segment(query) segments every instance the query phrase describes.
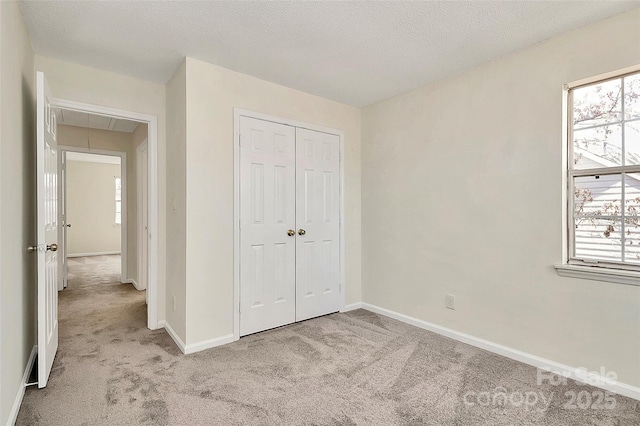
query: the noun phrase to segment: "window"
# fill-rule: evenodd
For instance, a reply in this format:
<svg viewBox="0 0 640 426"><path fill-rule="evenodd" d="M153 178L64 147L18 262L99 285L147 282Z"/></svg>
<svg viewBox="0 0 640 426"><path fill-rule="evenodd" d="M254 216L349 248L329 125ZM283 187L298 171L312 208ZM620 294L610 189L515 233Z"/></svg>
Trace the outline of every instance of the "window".
<svg viewBox="0 0 640 426"><path fill-rule="evenodd" d="M611 269L640 271L640 72L631 73L571 88L568 93L568 199L568 264L603 267Z"/></svg>
<svg viewBox="0 0 640 426"><path fill-rule="evenodd" d="M115 177L115 223L117 224L121 224L121 178L117 177Z"/></svg>

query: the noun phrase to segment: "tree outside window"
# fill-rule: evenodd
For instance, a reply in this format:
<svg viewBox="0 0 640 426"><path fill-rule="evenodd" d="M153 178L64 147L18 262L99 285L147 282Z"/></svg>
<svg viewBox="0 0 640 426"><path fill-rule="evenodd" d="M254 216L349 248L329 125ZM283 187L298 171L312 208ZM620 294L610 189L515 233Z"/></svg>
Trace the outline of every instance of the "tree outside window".
<svg viewBox="0 0 640 426"><path fill-rule="evenodd" d="M571 89L570 95L571 120L569 124L572 157L569 163L569 177L573 195L572 231L572 258L576 260L640 265L640 72Z"/></svg>

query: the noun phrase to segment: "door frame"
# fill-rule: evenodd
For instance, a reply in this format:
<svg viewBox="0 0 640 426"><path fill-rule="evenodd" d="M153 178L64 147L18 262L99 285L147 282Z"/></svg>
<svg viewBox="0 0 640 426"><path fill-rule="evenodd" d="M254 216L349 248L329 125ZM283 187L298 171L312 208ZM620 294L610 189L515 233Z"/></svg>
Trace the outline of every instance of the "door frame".
<svg viewBox="0 0 640 426"><path fill-rule="evenodd" d="M58 144L58 149L59 153L74 152L78 153L93 154L120 158L121 190L121 213L121 231L120 252L121 260L121 282L132 282L127 277L128 272L127 263L128 254L127 243L127 217L126 213L128 208L127 197L127 163L126 152L86 148L63 145ZM66 186L62 191L62 196L61 203L65 203L65 217L64 228L60 233L66 233L67 229L66 225L68 221L66 205L68 195ZM58 163L58 176L61 176L62 165L62 155L59 155L60 160ZM63 253L69 256L65 246ZM65 187L68 180L65 172ZM64 155L65 166L66 168L66 153ZM67 240L65 235L64 241L66 245ZM61 287L59 282L58 288ZM63 260L66 265L66 260Z"/></svg>
<svg viewBox="0 0 640 426"><path fill-rule="evenodd" d="M137 251L136 255L137 261L137 269L139 274L143 269L143 247L142 240L147 239L148 233L143 231L143 224L144 220L142 208L144 200L143 195L141 190L143 181L146 181L147 187L147 212L148 210L149 201L148 192L148 173L143 173L143 168L148 168L148 161L149 155L148 144L148 140L146 139L136 147L136 178L137 216L136 220L137 224ZM138 281L139 289L146 289L148 280L148 276L145 276L146 281L144 283L138 275ZM142 161L141 151L146 150L147 162ZM147 245L147 260L148 258L148 243Z"/></svg>
<svg viewBox="0 0 640 426"><path fill-rule="evenodd" d="M148 208L149 242L148 251L147 295L148 299L147 310L147 327L152 330L158 329L159 295L159 241L158 237L159 201L158 176L158 116L114 108L63 99L55 98L50 101L52 107L75 111L88 113L146 123L148 127L148 133L147 137L148 147L148 193L149 197Z"/></svg>
<svg viewBox="0 0 640 426"><path fill-rule="evenodd" d="M340 312L344 309L346 297L345 274L345 213L344 209L345 201L344 178L344 133L340 130L261 113L234 107L234 231L234 315L233 340L237 341L240 337L240 117L245 117L267 121L334 135L339 137L339 169L340 175L339 184L340 188L339 225L339 248L340 252L339 285L342 296Z"/></svg>

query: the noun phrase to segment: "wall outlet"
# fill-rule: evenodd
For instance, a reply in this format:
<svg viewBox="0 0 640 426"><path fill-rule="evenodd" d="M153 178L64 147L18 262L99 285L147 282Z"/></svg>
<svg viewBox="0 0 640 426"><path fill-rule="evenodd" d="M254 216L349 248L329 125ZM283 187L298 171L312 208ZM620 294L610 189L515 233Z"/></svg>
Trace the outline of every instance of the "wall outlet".
<svg viewBox="0 0 640 426"><path fill-rule="evenodd" d="M446 308L450 309L455 310L455 296L451 294L446 294Z"/></svg>
<svg viewBox="0 0 640 426"><path fill-rule="evenodd" d="M172 296L172 303L173 311L176 311L176 297L174 296Z"/></svg>

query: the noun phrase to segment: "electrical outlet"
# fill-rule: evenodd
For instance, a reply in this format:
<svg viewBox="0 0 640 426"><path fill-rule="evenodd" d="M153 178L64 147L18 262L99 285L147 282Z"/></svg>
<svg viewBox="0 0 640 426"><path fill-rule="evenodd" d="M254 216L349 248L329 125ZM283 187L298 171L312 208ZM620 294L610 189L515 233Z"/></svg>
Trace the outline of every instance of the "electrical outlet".
<svg viewBox="0 0 640 426"><path fill-rule="evenodd" d="M174 296L172 296L172 299L173 311L176 311L176 297Z"/></svg>
<svg viewBox="0 0 640 426"><path fill-rule="evenodd" d="M450 309L455 310L455 296L451 294L446 294L446 308Z"/></svg>

